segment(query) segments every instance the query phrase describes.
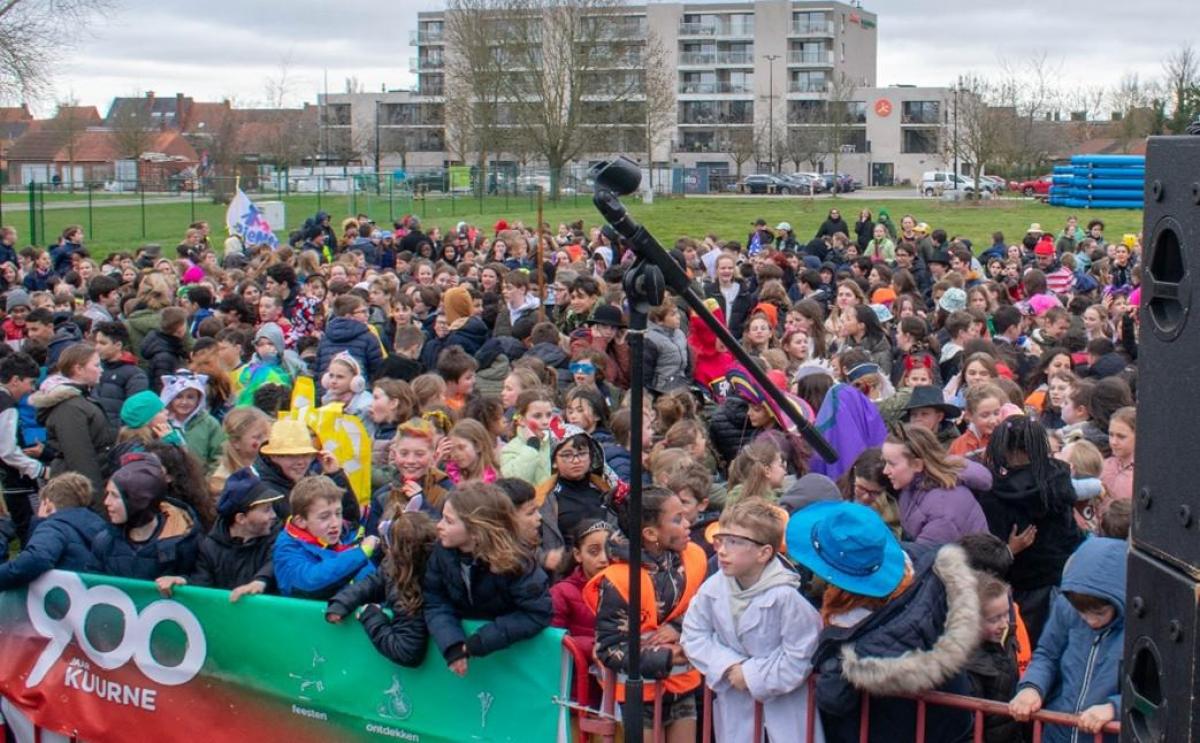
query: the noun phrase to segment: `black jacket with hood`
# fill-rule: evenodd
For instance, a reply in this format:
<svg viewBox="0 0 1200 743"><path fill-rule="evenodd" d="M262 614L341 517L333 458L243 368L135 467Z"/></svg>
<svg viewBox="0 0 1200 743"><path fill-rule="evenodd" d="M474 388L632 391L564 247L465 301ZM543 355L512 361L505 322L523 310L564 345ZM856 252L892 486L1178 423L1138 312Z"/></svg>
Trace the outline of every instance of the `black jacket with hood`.
<svg viewBox="0 0 1200 743"><path fill-rule="evenodd" d="M1060 584L1064 566L1084 537L1074 518L1075 495L1068 465L1057 460L1050 460L1049 465L1052 475L1049 482L1037 482L1030 466L1013 467L1004 472L995 472L992 490L978 497L992 534L1007 542L1015 527L1019 533L1031 525L1037 528L1036 539L1028 548L1016 554L1008 578L1015 591L1026 591Z"/></svg>

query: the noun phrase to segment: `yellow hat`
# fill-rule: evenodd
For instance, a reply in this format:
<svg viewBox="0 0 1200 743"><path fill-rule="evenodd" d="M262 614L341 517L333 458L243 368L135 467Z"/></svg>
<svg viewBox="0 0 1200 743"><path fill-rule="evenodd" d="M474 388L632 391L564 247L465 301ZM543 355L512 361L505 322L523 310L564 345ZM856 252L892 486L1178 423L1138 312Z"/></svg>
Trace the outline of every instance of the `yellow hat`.
<svg viewBox="0 0 1200 743"><path fill-rule="evenodd" d="M287 418L275 421L272 425L269 440L260 450L262 454L283 456L296 455L315 455L318 451L313 445L311 435L307 426L302 420Z"/></svg>
<svg viewBox="0 0 1200 743"><path fill-rule="evenodd" d="M929 234L929 225L924 222L920 222L915 226L914 231L924 234Z"/></svg>
<svg viewBox="0 0 1200 743"><path fill-rule="evenodd" d="M1122 242L1127 248L1132 249L1136 247L1137 241L1137 236L1131 233L1127 233L1123 235Z"/></svg>

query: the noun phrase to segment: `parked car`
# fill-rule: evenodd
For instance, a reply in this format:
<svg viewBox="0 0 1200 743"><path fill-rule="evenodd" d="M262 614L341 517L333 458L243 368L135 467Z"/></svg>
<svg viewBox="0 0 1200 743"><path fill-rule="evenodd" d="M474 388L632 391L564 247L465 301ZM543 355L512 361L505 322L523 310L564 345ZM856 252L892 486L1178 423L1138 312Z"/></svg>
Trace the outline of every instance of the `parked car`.
<svg viewBox="0 0 1200 743"><path fill-rule="evenodd" d="M785 175L781 177L787 181L788 193L794 193L807 195L814 193L823 193L828 190L824 179L819 174L799 172Z"/></svg>
<svg viewBox="0 0 1200 743"><path fill-rule="evenodd" d="M1004 179L998 176L992 175L985 175L980 177L986 180L993 185L993 189L996 194L1008 190L1008 182Z"/></svg>
<svg viewBox="0 0 1200 743"><path fill-rule="evenodd" d="M839 193L846 193L853 192L856 188L856 183L853 177L847 174L843 173L835 175L832 173L825 173L821 176L827 190Z"/></svg>
<svg viewBox="0 0 1200 743"><path fill-rule="evenodd" d="M784 193L782 189L787 186L786 182L777 176L766 174L757 174L745 176L738 185L738 192L751 194Z"/></svg>
<svg viewBox="0 0 1200 743"><path fill-rule="evenodd" d="M1052 182L1052 175L1044 175L1037 178L1021 181L1014 181L1009 183L1010 190L1028 197L1039 195L1048 195Z"/></svg>
<svg viewBox="0 0 1200 743"><path fill-rule="evenodd" d="M951 171L928 171L923 174L921 186L921 193L927 197L932 197L940 194L945 191L955 191L960 190L967 193L973 193L975 189L975 184L973 180L961 175L957 175ZM980 182L980 190L990 193L994 191L994 184Z"/></svg>

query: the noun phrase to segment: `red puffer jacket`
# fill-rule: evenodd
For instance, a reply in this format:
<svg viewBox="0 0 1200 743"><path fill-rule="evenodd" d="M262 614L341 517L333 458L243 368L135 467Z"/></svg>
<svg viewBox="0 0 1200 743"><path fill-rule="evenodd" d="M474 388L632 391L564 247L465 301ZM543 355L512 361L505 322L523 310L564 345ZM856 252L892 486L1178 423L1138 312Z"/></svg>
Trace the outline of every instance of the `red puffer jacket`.
<svg viewBox="0 0 1200 743"><path fill-rule="evenodd" d="M584 603L582 592L587 580L579 566L565 578L553 585L550 590L553 606L551 626L566 629L571 638L588 658L592 657L595 635L596 614Z"/></svg>

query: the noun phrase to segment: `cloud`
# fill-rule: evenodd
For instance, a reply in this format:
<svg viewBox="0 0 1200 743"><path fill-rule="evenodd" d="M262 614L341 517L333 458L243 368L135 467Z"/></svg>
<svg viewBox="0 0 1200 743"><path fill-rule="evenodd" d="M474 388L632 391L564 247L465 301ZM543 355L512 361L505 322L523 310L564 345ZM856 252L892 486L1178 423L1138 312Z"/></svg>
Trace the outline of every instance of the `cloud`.
<svg viewBox="0 0 1200 743"><path fill-rule="evenodd" d="M376 0L272 0L117 0L116 9L71 42L58 70L54 97L73 96L106 112L113 97L153 90L160 96L181 92L206 101L232 98L242 104L263 103L267 78L278 76L280 61L290 57L289 77L293 82L292 104L315 100L327 77L330 92L340 92L352 76L367 90L406 88L416 83L408 63L417 51L407 43L419 12L434 6L414 0L381 3ZM1044 52L1063 86L1114 86L1125 72L1136 72L1145 80L1161 77L1162 59L1183 43L1197 38L1181 0L1142 0L1136 4L1111 0L1015 0L1005 3L948 3L943 0L883 0L865 5L879 16L878 77L879 84L947 85L966 72L991 77L1002 76L1004 59L1014 64ZM53 109L53 99L33 103L43 114Z"/></svg>

